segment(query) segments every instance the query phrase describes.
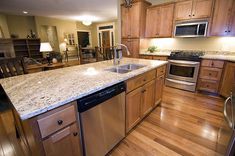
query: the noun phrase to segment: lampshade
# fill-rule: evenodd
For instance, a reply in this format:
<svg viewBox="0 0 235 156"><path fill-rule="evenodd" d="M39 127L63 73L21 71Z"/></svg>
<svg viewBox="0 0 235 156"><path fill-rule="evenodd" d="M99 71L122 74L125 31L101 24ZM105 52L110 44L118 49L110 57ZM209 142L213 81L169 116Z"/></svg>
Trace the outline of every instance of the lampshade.
<svg viewBox="0 0 235 156"><path fill-rule="evenodd" d="M44 42L40 44L40 52L49 52L53 51L53 50L49 42Z"/></svg>

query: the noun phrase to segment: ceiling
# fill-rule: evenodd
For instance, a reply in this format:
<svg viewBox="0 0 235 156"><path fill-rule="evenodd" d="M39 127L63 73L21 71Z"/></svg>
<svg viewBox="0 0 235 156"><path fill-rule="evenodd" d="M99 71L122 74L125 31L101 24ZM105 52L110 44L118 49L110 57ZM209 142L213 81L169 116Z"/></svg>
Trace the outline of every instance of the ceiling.
<svg viewBox="0 0 235 156"><path fill-rule="evenodd" d="M0 12L8 13L13 14L19 15L23 15L23 11L27 11L28 15L39 16L44 16L56 18L69 19L79 21L90 20L94 22L98 22L110 20L117 19L117 0L0 0Z"/></svg>

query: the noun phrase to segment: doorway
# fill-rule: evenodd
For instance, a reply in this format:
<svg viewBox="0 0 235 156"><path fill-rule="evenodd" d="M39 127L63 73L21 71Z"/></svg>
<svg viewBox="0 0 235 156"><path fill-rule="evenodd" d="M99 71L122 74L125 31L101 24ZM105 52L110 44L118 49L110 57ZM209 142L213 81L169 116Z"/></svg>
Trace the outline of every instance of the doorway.
<svg viewBox="0 0 235 156"><path fill-rule="evenodd" d="M115 40L115 27L114 23L108 23L106 24L101 24L97 25L97 33L98 43L99 47L110 47L114 46Z"/></svg>
<svg viewBox="0 0 235 156"><path fill-rule="evenodd" d="M78 44L82 47L87 47L91 46L90 33L89 31L77 31L78 40Z"/></svg>

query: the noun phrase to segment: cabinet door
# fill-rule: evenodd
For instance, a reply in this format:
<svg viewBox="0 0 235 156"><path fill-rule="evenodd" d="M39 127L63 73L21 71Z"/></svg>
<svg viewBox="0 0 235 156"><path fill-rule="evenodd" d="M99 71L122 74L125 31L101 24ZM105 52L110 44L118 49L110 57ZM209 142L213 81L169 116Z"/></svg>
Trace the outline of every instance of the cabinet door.
<svg viewBox="0 0 235 156"><path fill-rule="evenodd" d="M175 6L175 20L187 20L191 18L192 8L193 2L194 1L190 0L189 1L177 2Z"/></svg>
<svg viewBox="0 0 235 156"><path fill-rule="evenodd" d="M130 42L131 47L130 45L131 48L129 50L131 54L131 56L129 57L135 58L139 58L139 43L140 45L139 41L140 43L139 39L131 39Z"/></svg>
<svg viewBox="0 0 235 156"><path fill-rule="evenodd" d="M170 5L161 6L160 10L160 14L161 18L159 25L160 23L159 33L159 37L171 37L172 35L173 20L174 10L174 4L170 4Z"/></svg>
<svg viewBox="0 0 235 156"><path fill-rule="evenodd" d="M140 108L142 101L142 87L141 87L131 92L126 95L126 132L127 132L135 126L141 119L141 108Z"/></svg>
<svg viewBox="0 0 235 156"><path fill-rule="evenodd" d="M131 43L131 39L122 39L122 44L126 45L128 49L130 52L131 54L132 52ZM125 57L131 57L127 55L126 49L122 47L122 55Z"/></svg>
<svg viewBox="0 0 235 156"><path fill-rule="evenodd" d="M231 36L235 36L235 1L233 2L233 6L232 13L229 15L231 15L230 19L231 21L229 27L229 35Z"/></svg>
<svg viewBox="0 0 235 156"><path fill-rule="evenodd" d="M164 75L161 76L156 79L155 95L155 105L154 103L155 106L159 104L162 98L163 91L164 81Z"/></svg>
<svg viewBox="0 0 235 156"><path fill-rule="evenodd" d="M43 142L45 153L46 156L63 156L65 155L81 156L81 151L79 139L79 132L77 126L77 124L72 124L74 125L69 126L62 130L49 137L49 138L44 141Z"/></svg>
<svg viewBox="0 0 235 156"><path fill-rule="evenodd" d="M130 20L129 18L130 24L129 23L130 29L130 37L133 38L139 38L140 36L140 21L141 23L140 16L140 9L141 3L134 3L130 9L129 8Z"/></svg>
<svg viewBox="0 0 235 156"><path fill-rule="evenodd" d="M146 29L145 36L148 37L158 37L159 35L159 28L161 20L160 11L160 7L155 7L147 10L146 21Z"/></svg>
<svg viewBox="0 0 235 156"><path fill-rule="evenodd" d="M194 0L193 5L192 18L209 18L211 15L212 10L213 0Z"/></svg>
<svg viewBox="0 0 235 156"><path fill-rule="evenodd" d="M233 2L233 0L216 0L215 5L213 17L212 23L211 25L210 36L223 36L228 35L228 28L230 17L230 13Z"/></svg>
<svg viewBox="0 0 235 156"><path fill-rule="evenodd" d="M222 80L221 85L220 91L219 91L222 96L226 97L230 96L230 93L232 89L232 85L235 81L235 63L227 62L225 68L225 69Z"/></svg>
<svg viewBox="0 0 235 156"><path fill-rule="evenodd" d="M155 86L155 80L153 80L151 81L145 85L143 87L142 91L143 95L143 99L141 107L141 111L142 117L143 117L152 110L152 108L154 104L154 100L155 94L154 96Z"/></svg>
<svg viewBox="0 0 235 156"><path fill-rule="evenodd" d="M130 21L129 12L129 8L125 8L123 5L121 8L121 18L122 16L121 21L121 34L122 38L126 38L130 37Z"/></svg>

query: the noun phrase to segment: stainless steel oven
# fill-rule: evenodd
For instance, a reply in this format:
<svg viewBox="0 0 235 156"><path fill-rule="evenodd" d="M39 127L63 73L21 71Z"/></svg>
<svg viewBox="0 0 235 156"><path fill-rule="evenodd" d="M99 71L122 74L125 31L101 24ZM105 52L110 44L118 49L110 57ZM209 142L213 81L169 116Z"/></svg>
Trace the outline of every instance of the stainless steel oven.
<svg viewBox="0 0 235 156"><path fill-rule="evenodd" d="M179 60L169 60L168 62L167 72L166 85L181 89L192 91L195 91L198 74L199 72L200 62L191 61Z"/></svg>

